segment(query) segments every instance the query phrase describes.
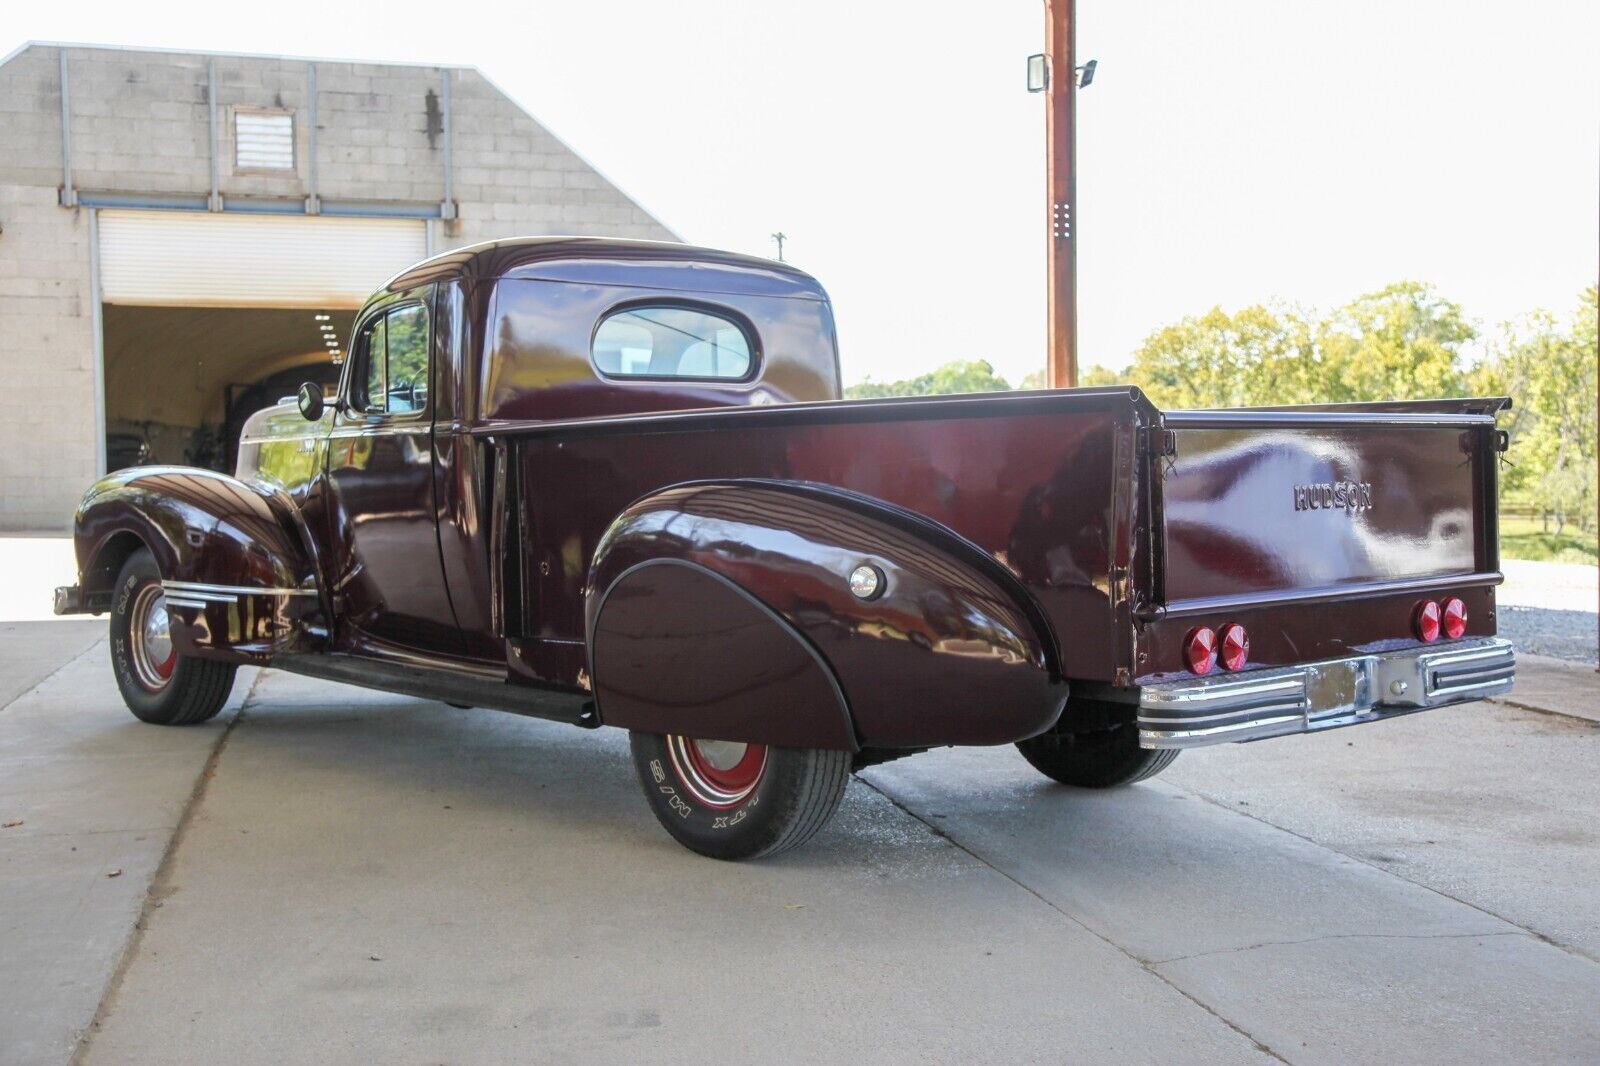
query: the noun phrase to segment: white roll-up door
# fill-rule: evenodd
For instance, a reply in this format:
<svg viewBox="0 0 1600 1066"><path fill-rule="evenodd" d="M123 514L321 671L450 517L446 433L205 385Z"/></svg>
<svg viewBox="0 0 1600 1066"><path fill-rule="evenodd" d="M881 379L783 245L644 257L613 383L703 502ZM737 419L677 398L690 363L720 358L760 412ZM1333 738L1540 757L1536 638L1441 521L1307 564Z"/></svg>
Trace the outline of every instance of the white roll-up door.
<svg viewBox="0 0 1600 1066"><path fill-rule="evenodd" d="M101 286L104 302L118 304L192 306L356 308L392 275L426 257L426 224L420 219L372 219L104 209L99 218Z"/></svg>

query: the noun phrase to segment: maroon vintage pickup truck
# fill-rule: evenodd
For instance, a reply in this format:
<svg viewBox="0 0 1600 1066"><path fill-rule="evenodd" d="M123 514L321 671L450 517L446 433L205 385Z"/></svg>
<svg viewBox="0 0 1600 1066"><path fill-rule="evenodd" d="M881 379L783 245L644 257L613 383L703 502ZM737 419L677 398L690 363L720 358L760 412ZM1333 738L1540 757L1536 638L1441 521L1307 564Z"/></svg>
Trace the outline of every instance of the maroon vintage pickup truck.
<svg viewBox="0 0 1600 1066"><path fill-rule="evenodd" d="M657 818L686 847L724 859L770 854L806 841L833 813L851 770L935 746L1015 744L1042 773L1070 785L1105 788L1151 776L1185 747L1338 727L1507 692L1514 672L1512 646L1496 637L1498 399L1164 413L1133 387L843 403L829 299L814 279L782 263L672 244L533 237L478 245L431 258L394 278L361 310L337 395L308 385L297 402L259 412L245 428L236 476L167 466L121 470L92 487L75 519L79 584L57 591L59 613L109 612L114 676L128 706L145 722L192 725L218 713L242 662L449 702L631 731L635 766Z"/></svg>

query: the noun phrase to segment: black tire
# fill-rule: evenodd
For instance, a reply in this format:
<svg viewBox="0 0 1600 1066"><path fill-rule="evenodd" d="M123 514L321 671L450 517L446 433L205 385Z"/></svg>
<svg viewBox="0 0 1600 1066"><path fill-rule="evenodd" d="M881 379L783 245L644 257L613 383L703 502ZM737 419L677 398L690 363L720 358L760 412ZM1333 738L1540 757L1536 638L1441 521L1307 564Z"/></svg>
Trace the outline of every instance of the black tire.
<svg viewBox="0 0 1600 1066"><path fill-rule="evenodd" d="M158 725L194 725L214 717L225 704L233 687L236 665L175 654L168 640L163 649L143 623L156 612L165 619L165 607L159 571L149 551L142 548L131 555L120 572L113 592L110 619L111 656L114 676L126 705L139 720Z"/></svg>
<svg viewBox="0 0 1600 1066"><path fill-rule="evenodd" d="M1139 747L1137 725L1131 720L1108 727L1074 732L1054 730L1018 743L1017 748L1028 762L1043 774L1062 784L1085 788L1108 788L1131 784L1151 777L1168 767L1180 753L1174 749L1151 750Z"/></svg>
<svg viewBox="0 0 1600 1066"><path fill-rule="evenodd" d="M769 857L808 841L832 817L844 792L851 768L851 754L843 751L763 747L756 745L721 745L747 749L729 772L736 772L759 752L763 757L747 781L713 782L700 777L695 762L708 742L635 732L629 734L633 759L651 809L666 831L688 849L712 858L734 860Z"/></svg>

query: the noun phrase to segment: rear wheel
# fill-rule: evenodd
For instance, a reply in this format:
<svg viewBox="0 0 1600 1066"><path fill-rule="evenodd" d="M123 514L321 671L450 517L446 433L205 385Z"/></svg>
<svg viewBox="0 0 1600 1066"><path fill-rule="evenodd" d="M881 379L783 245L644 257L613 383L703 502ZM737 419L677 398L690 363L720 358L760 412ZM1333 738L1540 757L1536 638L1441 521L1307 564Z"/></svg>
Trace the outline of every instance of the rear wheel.
<svg viewBox="0 0 1600 1066"><path fill-rule="evenodd" d="M113 670L124 701L135 716L148 723L167 725L192 725L217 715L229 696L236 672L235 665L180 655L172 642L165 595L159 572L148 550L142 549L130 556L119 574L112 598L110 633Z"/></svg>
<svg viewBox="0 0 1600 1066"><path fill-rule="evenodd" d="M633 732L630 736L633 759L653 813L671 835L690 850L714 858L734 860L770 856L792 848L810 839L831 818L843 794L852 762L849 752L788 748Z"/></svg>
<svg viewBox="0 0 1600 1066"><path fill-rule="evenodd" d="M1100 728L1072 731L1057 729L1018 743L1017 747L1026 760L1043 774L1063 784L1086 788L1107 788L1130 784L1149 778L1162 771L1176 759L1179 751L1143 749L1139 746L1137 724L1130 718ZM1069 703L1067 716L1071 715L1072 707Z"/></svg>

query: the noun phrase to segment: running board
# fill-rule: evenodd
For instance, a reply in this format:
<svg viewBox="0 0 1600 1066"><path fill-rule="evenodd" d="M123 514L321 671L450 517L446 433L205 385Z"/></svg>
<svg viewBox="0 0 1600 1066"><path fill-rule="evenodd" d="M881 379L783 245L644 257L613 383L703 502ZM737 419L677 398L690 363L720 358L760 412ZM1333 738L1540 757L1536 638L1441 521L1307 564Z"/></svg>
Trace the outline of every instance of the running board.
<svg viewBox="0 0 1600 1066"><path fill-rule="evenodd" d="M593 700L589 694L511 684L485 671L459 670L380 660L337 653L275 655L270 667L310 677L460 705L488 708L595 729L600 724Z"/></svg>

